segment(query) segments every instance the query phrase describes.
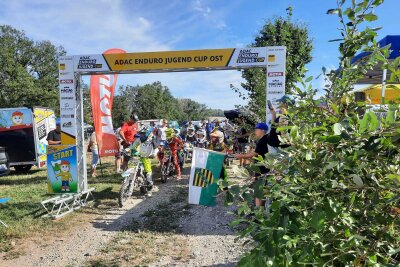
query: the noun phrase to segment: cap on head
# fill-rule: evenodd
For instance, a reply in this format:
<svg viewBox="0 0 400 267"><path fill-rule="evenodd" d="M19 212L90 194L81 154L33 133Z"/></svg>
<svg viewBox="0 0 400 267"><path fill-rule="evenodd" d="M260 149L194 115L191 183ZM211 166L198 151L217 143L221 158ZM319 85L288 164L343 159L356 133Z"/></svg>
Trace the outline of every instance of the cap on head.
<svg viewBox="0 0 400 267"><path fill-rule="evenodd" d="M23 113L19 111L16 111L12 113L12 116L23 116Z"/></svg>
<svg viewBox="0 0 400 267"><path fill-rule="evenodd" d="M289 95L285 95L283 96L279 99L275 101L278 103L284 103L288 105L293 105L295 104L295 100L291 97Z"/></svg>
<svg viewBox="0 0 400 267"><path fill-rule="evenodd" d="M255 129L259 129L264 131L268 131L269 128L267 124L263 122L258 123L256 124Z"/></svg>

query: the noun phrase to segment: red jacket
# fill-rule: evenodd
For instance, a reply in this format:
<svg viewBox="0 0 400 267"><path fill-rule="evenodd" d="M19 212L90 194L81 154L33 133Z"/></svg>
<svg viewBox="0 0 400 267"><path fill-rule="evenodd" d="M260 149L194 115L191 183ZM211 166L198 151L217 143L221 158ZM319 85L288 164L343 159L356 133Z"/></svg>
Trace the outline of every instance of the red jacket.
<svg viewBox="0 0 400 267"><path fill-rule="evenodd" d="M173 137L171 141L168 142L168 145L172 153L176 153L178 150L183 148L183 143L180 138L176 137Z"/></svg>

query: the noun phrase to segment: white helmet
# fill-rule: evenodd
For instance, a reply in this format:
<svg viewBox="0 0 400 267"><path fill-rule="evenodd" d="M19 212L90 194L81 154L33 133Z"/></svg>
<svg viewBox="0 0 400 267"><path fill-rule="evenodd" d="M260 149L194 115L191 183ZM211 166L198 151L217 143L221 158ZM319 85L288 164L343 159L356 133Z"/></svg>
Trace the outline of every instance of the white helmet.
<svg viewBox="0 0 400 267"><path fill-rule="evenodd" d="M197 131L197 142L200 143L205 143L207 141L206 132L204 129L201 129Z"/></svg>
<svg viewBox="0 0 400 267"><path fill-rule="evenodd" d="M189 126L187 129L187 136L192 137L196 134L195 129L195 127L193 126Z"/></svg>

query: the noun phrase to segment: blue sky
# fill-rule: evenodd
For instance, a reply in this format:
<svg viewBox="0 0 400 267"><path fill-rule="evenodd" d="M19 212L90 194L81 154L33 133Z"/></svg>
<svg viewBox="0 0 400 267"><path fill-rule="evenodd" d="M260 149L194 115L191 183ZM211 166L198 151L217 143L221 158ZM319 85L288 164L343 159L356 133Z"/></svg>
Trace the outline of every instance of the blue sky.
<svg viewBox="0 0 400 267"><path fill-rule="evenodd" d="M326 10L335 7L336 0L182 0L97 0L57 0L0 0L0 24L8 24L25 31L28 36L36 40L49 40L56 45L64 46L69 55L80 54L98 54L114 46L130 52L172 50L235 47L242 47L250 44L266 20L286 13L285 9L291 4L294 8L294 20L307 24L314 44L313 61L307 66L312 76L318 76L322 67L335 68L337 64L337 43L329 43L328 40L337 38L340 33L336 30L339 25L336 17L326 15ZM171 89L173 96L182 98L187 97L216 108L228 109L244 102L229 88L230 83L239 86L242 79L239 71L211 71L205 72L149 74L120 75L118 84L143 84L159 80ZM400 4L400 0L385 0L385 4L375 11L380 20L374 24L384 27L379 36L400 34L399 29L400 24L397 20ZM322 88L322 80L315 80L314 87Z"/></svg>

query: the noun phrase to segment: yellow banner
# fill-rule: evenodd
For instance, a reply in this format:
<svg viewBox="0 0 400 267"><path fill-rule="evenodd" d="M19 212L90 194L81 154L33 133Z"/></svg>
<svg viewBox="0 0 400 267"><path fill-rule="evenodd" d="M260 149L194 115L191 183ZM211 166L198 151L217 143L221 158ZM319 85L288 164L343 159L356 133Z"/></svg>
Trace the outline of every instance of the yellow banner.
<svg viewBox="0 0 400 267"><path fill-rule="evenodd" d="M47 118L48 117L53 115L55 113L51 110L43 109L39 108L35 108L34 111L35 118L35 122L37 122L37 123Z"/></svg>
<svg viewBox="0 0 400 267"><path fill-rule="evenodd" d="M229 49L196 50L179 51L157 52L132 53L118 54L103 54L104 57L111 71L147 70L173 69L204 68L211 67L216 68L221 67L227 67L235 49L231 48Z"/></svg>

